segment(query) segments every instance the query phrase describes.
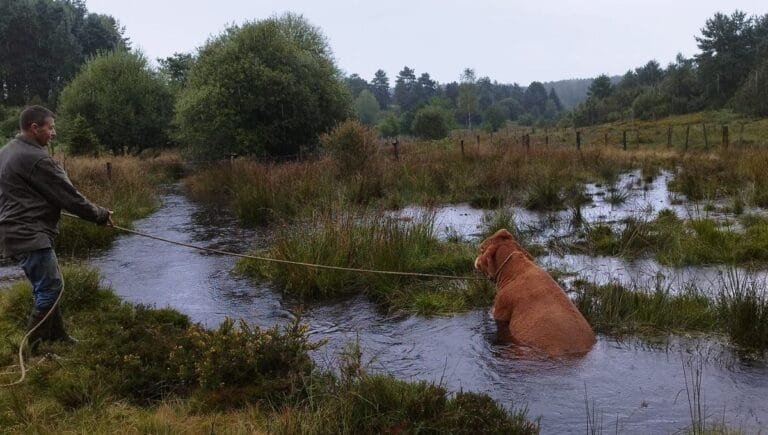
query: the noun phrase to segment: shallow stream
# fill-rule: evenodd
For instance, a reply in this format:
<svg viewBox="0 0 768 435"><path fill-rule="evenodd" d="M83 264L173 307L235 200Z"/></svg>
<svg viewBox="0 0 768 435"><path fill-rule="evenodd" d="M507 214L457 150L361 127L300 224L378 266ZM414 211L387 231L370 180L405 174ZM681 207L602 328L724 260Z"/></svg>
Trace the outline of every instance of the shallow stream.
<svg viewBox="0 0 768 435"><path fill-rule="evenodd" d="M768 364L741 360L714 340L674 337L657 346L600 336L594 349L582 359L534 361L517 357L510 347L497 341L496 325L486 309L446 317L384 316L362 297L339 302L304 306L303 320L310 324L312 339L328 339L328 343L313 355L320 367L333 367L336 353L345 345L358 339L370 371L384 372L406 380L427 380L439 383L452 391L464 390L485 392L507 407L527 406L531 418L541 417L542 433L586 433L589 414L592 425L610 432L629 433L672 433L691 425L688 392L697 387L695 372L701 369L700 386L707 421L718 421L749 433L768 429ZM300 308L296 302L285 298L267 284L257 284L232 272L234 258L209 254L132 235L119 236L111 249L91 262L101 270L104 280L128 301L161 307L170 306L188 314L193 320L214 328L226 316L245 319L264 328L288 322ZM176 240L240 253L265 241L262 234L241 229L223 211L192 204L178 192L165 194L160 210L135 224L137 230ZM470 239L476 231L482 212L460 206L442 208L438 215L439 225L450 225ZM622 264L620 259L602 260L597 270L612 280ZM562 259L578 269L590 267L583 258Z"/></svg>

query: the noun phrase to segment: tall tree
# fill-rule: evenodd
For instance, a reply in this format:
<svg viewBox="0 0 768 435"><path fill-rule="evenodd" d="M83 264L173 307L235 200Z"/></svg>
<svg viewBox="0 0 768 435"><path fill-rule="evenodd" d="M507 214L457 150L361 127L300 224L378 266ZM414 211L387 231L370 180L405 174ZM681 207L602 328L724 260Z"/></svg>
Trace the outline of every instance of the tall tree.
<svg viewBox="0 0 768 435"><path fill-rule="evenodd" d="M367 89L363 89L353 103L357 116L360 122L368 126L373 126L377 121L380 109L378 103L372 93Z"/></svg>
<svg viewBox="0 0 768 435"><path fill-rule="evenodd" d="M395 82L394 95L395 103L399 105L402 112L406 112L411 110L414 107L418 97L416 90L416 78L415 71L407 66L404 66L402 70L399 72Z"/></svg>
<svg viewBox="0 0 768 435"><path fill-rule="evenodd" d="M422 73L417 80L416 86L417 100L417 104L424 104L428 101L433 97L437 95L438 89L438 85L436 81L432 80L428 73Z"/></svg>
<svg viewBox="0 0 768 435"><path fill-rule="evenodd" d="M637 79L640 85L649 86L656 86L664 79L664 72L661 68L659 63L655 60L651 60L642 67L635 69Z"/></svg>
<svg viewBox="0 0 768 435"><path fill-rule="evenodd" d="M0 90L0 103L12 105L22 105L33 100L40 100L51 103L67 81L71 79L88 56L100 49L108 50L127 43L113 18L94 14L87 14L83 1L25 0L0 0Z"/></svg>
<svg viewBox="0 0 768 435"><path fill-rule="evenodd" d="M535 117L541 116L544 112L547 99L547 92L543 84L537 81L533 81L528 87L525 92L523 102L525 109Z"/></svg>
<svg viewBox="0 0 768 435"><path fill-rule="evenodd" d="M729 16L718 12L711 18L706 21L705 27L701 29L702 36L695 38L702 52L695 57L698 64L700 77L704 85L705 93L713 105L717 106L721 105L731 97L749 72L750 66L754 64L750 56L754 45L754 39L751 31L752 19L748 18L744 12L737 10Z"/></svg>
<svg viewBox="0 0 768 435"><path fill-rule="evenodd" d="M348 88L353 99L358 97L362 91L368 89L368 85L367 80L362 79L358 74L354 73L345 79L345 82Z"/></svg>
<svg viewBox="0 0 768 435"><path fill-rule="evenodd" d="M594 79L588 90L588 96L598 99L602 99L606 98L611 95L613 89L610 78L606 74L602 74Z"/></svg>
<svg viewBox="0 0 768 435"><path fill-rule="evenodd" d="M466 117L467 127L468 129L472 130L472 115L478 111L479 101L476 83L476 77L474 69L466 68L461 75L460 79L459 92L457 102L457 106L459 114Z"/></svg>
<svg viewBox="0 0 768 435"><path fill-rule="evenodd" d="M386 74L382 69L378 69L375 73L374 77L371 81L370 86L371 91L378 102L380 109L384 110L388 108L391 100L389 80Z"/></svg>

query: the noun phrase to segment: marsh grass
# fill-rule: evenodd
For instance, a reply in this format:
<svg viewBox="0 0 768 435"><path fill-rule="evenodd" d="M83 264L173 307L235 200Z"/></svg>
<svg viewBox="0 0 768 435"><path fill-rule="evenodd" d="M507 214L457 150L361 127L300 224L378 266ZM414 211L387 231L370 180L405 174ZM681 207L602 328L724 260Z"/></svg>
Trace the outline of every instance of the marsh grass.
<svg viewBox="0 0 768 435"><path fill-rule="evenodd" d="M717 330L717 319L714 304L710 299L693 289L681 294L674 294L660 284L653 290L631 289L616 283L596 285L583 281L578 281L573 285L577 292L575 304L592 326L598 331L612 335L641 334L649 335L679 331L700 331L705 332Z"/></svg>
<svg viewBox="0 0 768 435"><path fill-rule="evenodd" d="M113 219L117 225L129 227L134 220L148 215L158 206L157 193L159 185L173 181L183 173L183 165L179 156L175 154L162 154L158 157L141 159L127 156L105 158L77 157L64 157L61 162L73 183L87 198L96 204L114 211ZM63 216L59 226L60 233L56 241L57 252L62 255L82 257L87 256L90 252L108 247L117 233L112 229L74 218ZM111 172L107 172L107 163L111 164Z"/></svg>
<svg viewBox="0 0 768 435"><path fill-rule="evenodd" d="M406 220L382 214L333 210L317 214L312 221L297 225L277 228L271 246L266 253L269 257L282 260L357 269L454 275L468 275L472 272L473 250L466 244L439 241L435 236L434 215L429 213ZM356 271L322 269L299 265L275 263L244 259L238 262L237 269L247 275L269 279L287 294L308 299L326 299L358 294L365 294L380 302L386 309L415 310L423 313L450 312L468 308L468 302L477 299L477 290L459 280L427 280L417 277L397 276Z"/></svg>
<svg viewBox="0 0 768 435"><path fill-rule="evenodd" d="M110 289L99 286L99 276L92 270L75 265L64 267L66 290L63 309L70 331L82 340L74 346L44 344L38 355L54 352L58 358L33 358L27 382L14 388L0 388L0 428L11 433L113 433L200 433L207 432L244 433L378 433L390 430L440 433L477 430L501 433L537 433L537 425L526 420L525 408L508 411L484 394L460 392L452 395L439 385L423 382L408 382L351 369L352 362L363 357L359 351L340 362L351 367L339 375L316 368L308 354L322 344L309 342L307 326L296 320L283 327L263 329L228 319L212 331L191 323L185 315L170 309L157 309L121 302ZM29 286L22 283L0 293L0 332L3 338L0 355L3 366L2 382L12 381L19 375L11 364L24 328L18 312L28 309L31 299Z"/></svg>

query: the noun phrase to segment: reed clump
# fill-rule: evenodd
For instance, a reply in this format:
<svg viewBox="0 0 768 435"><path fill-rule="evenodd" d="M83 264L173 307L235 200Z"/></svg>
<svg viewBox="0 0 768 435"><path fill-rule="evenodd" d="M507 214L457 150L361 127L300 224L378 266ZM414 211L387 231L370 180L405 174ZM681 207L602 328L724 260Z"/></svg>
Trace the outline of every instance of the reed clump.
<svg viewBox="0 0 768 435"><path fill-rule="evenodd" d="M576 294L573 302L595 330L612 335L638 334L643 336L687 332L716 333L727 337L736 348L747 355L760 357L768 352L768 295L765 283L734 269L728 269L722 274L714 296L708 295L694 287L689 287L675 294L660 281L655 288L649 289L627 286L617 283L598 285L582 280L576 281L572 287Z"/></svg>
<svg viewBox="0 0 768 435"><path fill-rule="evenodd" d="M331 210L316 215L312 220L301 224L276 228L271 247L263 254L277 260L315 264L354 269L449 275L469 275L472 270L473 250L466 244L437 240L434 228L434 216L430 214L415 217L399 218L391 215L348 211ZM421 312L451 312L467 309L484 289L468 285L461 280L427 279L420 277L381 274L354 270L333 270L290 264L244 259L238 262L238 270L253 277L269 279L285 293L307 299L326 299L357 294L365 294L378 301L387 309L414 310Z"/></svg>

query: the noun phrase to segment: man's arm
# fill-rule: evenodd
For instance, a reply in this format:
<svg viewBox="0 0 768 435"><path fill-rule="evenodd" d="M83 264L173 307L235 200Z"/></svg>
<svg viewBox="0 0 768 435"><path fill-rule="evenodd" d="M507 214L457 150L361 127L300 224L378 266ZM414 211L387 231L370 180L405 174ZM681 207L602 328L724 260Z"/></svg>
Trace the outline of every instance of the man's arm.
<svg viewBox="0 0 768 435"><path fill-rule="evenodd" d="M45 158L38 161L31 172L29 180L34 189L40 193L44 198L56 206L72 213L84 219L103 225L111 223L111 211L105 208L97 206L84 197L73 185L62 168L52 158Z"/></svg>

